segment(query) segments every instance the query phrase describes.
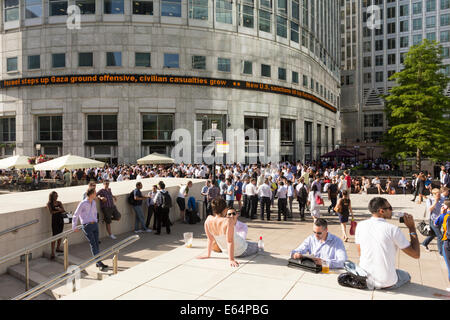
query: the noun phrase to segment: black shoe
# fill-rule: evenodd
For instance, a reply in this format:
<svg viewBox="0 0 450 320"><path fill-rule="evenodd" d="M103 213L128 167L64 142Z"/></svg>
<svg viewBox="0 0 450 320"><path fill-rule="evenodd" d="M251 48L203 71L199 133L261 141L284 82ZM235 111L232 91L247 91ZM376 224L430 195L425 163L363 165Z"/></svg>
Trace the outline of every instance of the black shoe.
<svg viewBox="0 0 450 320"><path fill-rule="evenodd" d="M277 221L281 221L280 217L278 220L277 218Z"/></svg>
<svg viewBox="0 0 450 320"><path fill-rule="evenodd" d="M166 231L168 235L169 234L171 233L171 230L170 229Z"/></svg>
<svg viewBox="0 0 450 320"><path fill-rule="evenodd" d="M160 235L162 233L160 232L157 232L153 234L157 235Z"/></svg>
<svg viewBox="0 0 450 320"><path fill-rule="evenodd" d="M302 216L301 221L305 221L307 220L303 217Z"/></svg>
<svg viewBox="0 0 450 320"><path fill-rule="evenodd" d="M108 266L102 263L97 263L97 267L102 271L106 271L108 268Z"/></svg>

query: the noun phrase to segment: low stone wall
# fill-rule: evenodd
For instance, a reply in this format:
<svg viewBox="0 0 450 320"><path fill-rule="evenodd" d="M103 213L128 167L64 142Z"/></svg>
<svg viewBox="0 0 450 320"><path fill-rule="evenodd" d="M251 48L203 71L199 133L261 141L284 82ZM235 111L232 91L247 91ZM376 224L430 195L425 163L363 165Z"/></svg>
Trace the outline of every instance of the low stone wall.
<svg viewBox="0 0 450 320"><path fill-rule="evenodd" d="M4 235L0 237L0 257L48 238L52 236L51 227L51 217L46 205L50 193L54 190L58 193L58 200L62 202L65 210L74 212L87 189L87 185L79 186L0 195L0 231L20 225L38 218L38 223ZM128 194L135 188L136 180L109 183L113 193L117 198L116 205L122 216L121 221L112 221L112 232L116 235L134 230L135 218L135 213L127 201ZM140 180L143 184L142 193L146 195L151 190L152 186L163 180L172 197L173 207L170 212L171 221L179 220L179 210L176 200L180 186L190 181L194 182L189 194L202 201L201 190L206 180L170 178L150 178ZM69 245L87 241L82 232L69 235ZM32 251L33 258L42 256L43 252L50 250L50 245ZM0 274L4 273L8 266L20 263L18 258L0 266ZM100 237L107 236L104 222L99 224ZM97 199L97 207L101 222L103 219L103 215L100 209L99 201ZM147 213L147 207L144 203L142 206L146 217ZM97 184L97 192L102 188L103 184ZM64 230L70 230L71 225L65 225Z"/></svg>

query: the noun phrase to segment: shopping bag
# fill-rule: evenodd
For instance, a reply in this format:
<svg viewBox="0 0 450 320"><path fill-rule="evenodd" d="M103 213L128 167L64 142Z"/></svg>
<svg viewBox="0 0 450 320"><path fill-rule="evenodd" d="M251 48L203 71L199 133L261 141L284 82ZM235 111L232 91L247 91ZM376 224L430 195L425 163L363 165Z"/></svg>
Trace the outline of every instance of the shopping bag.
<svg viewBox="0 0 450 320"><path fill-rule="evenodd" d="M351 234L352 236L355 235L356 225L357 227L357 222L353 220L351 222L350 232L350 236Z"/></svg>

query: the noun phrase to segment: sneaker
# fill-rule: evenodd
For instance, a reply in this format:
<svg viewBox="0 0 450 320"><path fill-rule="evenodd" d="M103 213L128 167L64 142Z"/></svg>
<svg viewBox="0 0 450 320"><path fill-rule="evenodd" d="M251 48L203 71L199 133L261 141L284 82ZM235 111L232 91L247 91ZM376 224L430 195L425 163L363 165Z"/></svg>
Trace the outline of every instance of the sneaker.
<svg viewBox="0 0 450 320"><path fill-rule="evenodd" d="M136 230L133 232L137 233L141 233L144 232L144 231L140 229L141 230Z"/></svg>
<svg viewBox="0 0 450 320"><path fill-rule="evenodd" d="M152 229L146 229L145 232L150 233L152 232Z"/></svg>
<svg viewBox="0 0 450 320"><path fill-rule="evenodd" d="M111 233L110 238L114 240L118 238L113 234L112 235Z"/></svg>
<svg viewBox="0 0 450 320"><path fill-rule="evenodd" d="M420 244L421 248L422 246L426 252L431 252L429 248L427 248L429 247L422 244Z"/></svg>

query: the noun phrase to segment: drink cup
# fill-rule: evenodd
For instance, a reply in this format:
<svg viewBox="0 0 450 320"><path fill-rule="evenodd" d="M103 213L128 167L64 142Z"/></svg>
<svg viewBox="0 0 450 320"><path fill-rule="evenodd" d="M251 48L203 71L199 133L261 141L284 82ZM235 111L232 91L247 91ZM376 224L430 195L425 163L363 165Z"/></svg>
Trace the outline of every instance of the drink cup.
<svg viewBox="0 0 450 320"><path fill-rule="evenodd" d="M187 248L191 248L192 247L193 237L193 233L191 232L187 232L183 234L184 238L185 245Z"/></svg>
<svg viewBox="0 0 450 320"><path fill-rule="evenodd" d="M329 262L324 260L322 260L322 273L329 273Z"/></svg>

